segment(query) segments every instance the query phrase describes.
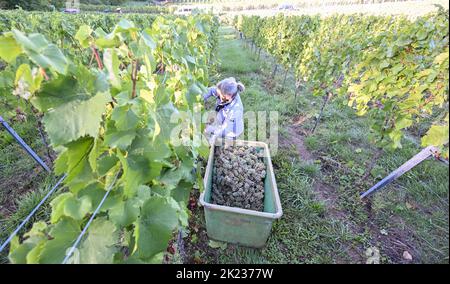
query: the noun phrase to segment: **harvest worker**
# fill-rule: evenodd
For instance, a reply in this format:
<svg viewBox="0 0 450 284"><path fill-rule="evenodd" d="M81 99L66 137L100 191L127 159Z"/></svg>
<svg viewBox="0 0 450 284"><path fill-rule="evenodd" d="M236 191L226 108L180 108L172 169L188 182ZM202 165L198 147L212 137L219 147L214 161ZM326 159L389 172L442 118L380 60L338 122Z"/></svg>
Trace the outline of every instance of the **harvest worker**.
<svg viewBox="0 0 450 284"><path fill-rule="evenodd" d="M208 92L203 96L206 104L207 99L213 96L217 99L215 109L217 113L214 124L207 126L205 130L206 135L211 137L209 139L210 145L216 137L221 138L235 139L242 134L244 128L243 115L243 105L239 94L245 90L244 85L236 80L233 76L220 81L215 87L208 88Z"/></svg>

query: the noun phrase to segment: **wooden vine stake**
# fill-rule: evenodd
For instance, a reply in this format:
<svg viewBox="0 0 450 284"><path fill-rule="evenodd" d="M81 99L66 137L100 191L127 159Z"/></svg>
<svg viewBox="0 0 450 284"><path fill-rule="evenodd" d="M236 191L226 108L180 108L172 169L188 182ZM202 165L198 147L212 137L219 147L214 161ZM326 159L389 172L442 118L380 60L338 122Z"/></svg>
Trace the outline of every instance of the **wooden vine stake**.
<svg viewBox="0 0 450 284"><path fill-rule="evenodd" d="M314 126L310 132L310 134L312 134L314 133L323 114L324 109L327 103L330 99L332 97L332 93L330 92L328 92L324 97L324 102L323 102L319 116L316 120Z"/></svg>
<svg viewBox="0 0 450 284"><path fill-rule="evenodd" d="M275 65L274 69L272 73L272 78L274 78L276 74L278 66L278 65L276 62Z"/></svg>

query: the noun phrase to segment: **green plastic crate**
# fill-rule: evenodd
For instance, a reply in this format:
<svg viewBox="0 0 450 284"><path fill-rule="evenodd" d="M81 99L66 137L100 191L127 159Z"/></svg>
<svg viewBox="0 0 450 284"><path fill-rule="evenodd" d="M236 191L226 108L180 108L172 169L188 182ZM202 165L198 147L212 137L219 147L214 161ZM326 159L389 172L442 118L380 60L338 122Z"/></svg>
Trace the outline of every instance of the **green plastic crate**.
<svg viewBox="0 0 450 284"><path fill-rule="evenodd" d="M206 222L206 226L208 237L215 240L239 244L244 246L260 248L265 245L271 231L273 222L282 216L282 209L268 147L266 143L253 141L235 140L227 140L217 139L214 144L217 146L211 148L204 178L204 191L200 196L200 202L204 209ZM214 153L215 147L221 147L223 143L239 145L246 145L258 148L262 158L263 156L266 166L266 171L264 199L264 212L218 205L211 203L212 174L214 162Z"/></svg>

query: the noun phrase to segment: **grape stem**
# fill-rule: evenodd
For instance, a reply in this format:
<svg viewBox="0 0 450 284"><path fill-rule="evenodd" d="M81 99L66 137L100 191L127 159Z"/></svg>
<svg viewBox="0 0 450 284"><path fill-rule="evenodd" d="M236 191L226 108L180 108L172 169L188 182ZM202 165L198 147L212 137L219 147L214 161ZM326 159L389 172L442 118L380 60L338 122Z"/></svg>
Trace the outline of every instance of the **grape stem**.
<svg viewBox="0 0 450 284"><path fill-rule="evenodd" d="M133 83L132 90L132 98L135 98L136 96L136 86L137 76L138 64L137 60L134 60L132 63L132 71L131 78Z"/></svg>

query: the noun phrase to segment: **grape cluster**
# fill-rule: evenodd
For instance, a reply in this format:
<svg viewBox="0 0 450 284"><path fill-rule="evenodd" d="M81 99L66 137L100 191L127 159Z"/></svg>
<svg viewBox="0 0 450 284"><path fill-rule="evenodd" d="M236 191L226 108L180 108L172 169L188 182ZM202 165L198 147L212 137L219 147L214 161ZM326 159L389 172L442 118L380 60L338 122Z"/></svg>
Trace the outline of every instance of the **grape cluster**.
<svg viewBox="0 0 450 284"><path fill-rule="evenodd" d="M215 152L212 185L212 203L225 206L236 207L258 211L263 211L264 207L264 179L266 175L266 167L264 162L258 157L256 148L248 146L234 146L226 145L223 147L216 147Z"/></svg>

